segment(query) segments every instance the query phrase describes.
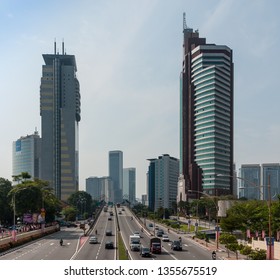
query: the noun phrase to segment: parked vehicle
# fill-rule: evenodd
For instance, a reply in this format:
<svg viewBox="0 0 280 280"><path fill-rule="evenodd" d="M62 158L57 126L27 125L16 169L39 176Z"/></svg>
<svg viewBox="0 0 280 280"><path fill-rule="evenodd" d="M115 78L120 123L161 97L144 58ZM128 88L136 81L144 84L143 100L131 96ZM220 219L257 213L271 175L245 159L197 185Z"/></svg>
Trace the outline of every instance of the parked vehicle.
<svg viewBox="0 0 280 280"><path fill-rule="evenodd" d="M150 240L150 249L151 253L161 254L161 239L156 237L152 238Z"/></svg>
<svg viewBox="0 0 280 280"><path fill-rule="evenodd" d="M140 251L140 236L132 235L130 235L129 240L129 244L131 251Z"/></svg>

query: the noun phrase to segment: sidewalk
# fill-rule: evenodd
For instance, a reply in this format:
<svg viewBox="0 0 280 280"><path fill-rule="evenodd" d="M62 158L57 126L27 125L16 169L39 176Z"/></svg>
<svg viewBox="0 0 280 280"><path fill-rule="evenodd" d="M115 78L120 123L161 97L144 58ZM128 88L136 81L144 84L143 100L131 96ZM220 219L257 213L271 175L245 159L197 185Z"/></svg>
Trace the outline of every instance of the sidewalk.
<svg viewBox="0 0 280 280"><path fill-rule="evenodd" d="M187 241L202 247L210 251L211 252L215 251L216 252L217 260L247 260L248 259L247 256L239 254L238 252L238 259L236 257L236 253L235 253L231 251L227 252L227 250L224 245L220 244L218 244L218 248L217 250L217 245L215 241L210 240L210 242L207 242L204 240L199 239L194 237L193 239L191 235L188 236L184 236L183 238L187 239Z"/></svg>

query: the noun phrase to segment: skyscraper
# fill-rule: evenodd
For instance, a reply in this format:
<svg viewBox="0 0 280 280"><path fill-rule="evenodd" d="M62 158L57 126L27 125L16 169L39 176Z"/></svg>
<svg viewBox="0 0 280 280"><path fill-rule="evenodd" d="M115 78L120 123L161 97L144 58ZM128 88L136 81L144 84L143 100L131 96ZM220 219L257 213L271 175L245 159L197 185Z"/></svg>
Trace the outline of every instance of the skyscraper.
<svg viewBox="0 0 280 280"><path fill-rule="evenodd" d="M134 168L124 168L123 171L123 198L128 200L131 204L135 203L136 199L136 169Z"/></svg>
<svg viewBox="0 0 280 280"><path fill-rule="evenodd" d="M177 190L177 184L179 173L179 160L166 154L164 154L156 159L149 159L150 163L148 171L148 194L149 206L151 210L157 210L161 207L169 209L172 209L173 205L172 206L173 202L176 202Z"/></svg>
<svg viewBox="0 0 280 280"><path fill-rule="evenodd" d="M261 180L261 166L258 164L242 164L240 169L240 173L239 177L243 179L239 179L239 198L256 199L258 199L256 200L262 199Z"/></svg>
<svg viewBox="0 0 280 280"><path fill-rule="evenodd" d="M232 50L224 45L207 44L205 38L200 38L198 31L194 31L186 25L185 15L184 14L183 29L183 60L182 71L180 77L180 178L178 182L178 192L177 201L198 197L204 192L210 195L232 194L233 181L233 73ZM224 177L216 177L217 173L225 175Z"/></svg>
<svg viewBox="0 0 280 280"><path fill-rule="evenodd" d="M40 108L42 135L42 179L49 181L51 186L54 188L56 196L60 199L65 200L74 192L78 190L79 174L78 136L78 124L80 120L80 88L78 80L76 76L77 69L75 55L67 55L64 51L64 43L62 43L62 55L56 52L56 42L54 45L54 54L43 54L43 58L45 63L42 68L42 74L40 92Z"/></svg>
<svg viewBox="0 0 280 280"><path fill-rule="evenodd" d="M114 203L121 203L123 200L123 155L122 151L110 151L109 154L109 176L111 179L113 183L114 195Z"/></svg>
<svg viewBox="0 0 280 280"><path fill-rule="evenodd" d="M41 139L37 131L35 131L34 134L21 137L17 140L13 142L13 156L12 169L13 175L19 175L23 172L27 172L33 178L40 178L40 166L41 144Z"/></svg>

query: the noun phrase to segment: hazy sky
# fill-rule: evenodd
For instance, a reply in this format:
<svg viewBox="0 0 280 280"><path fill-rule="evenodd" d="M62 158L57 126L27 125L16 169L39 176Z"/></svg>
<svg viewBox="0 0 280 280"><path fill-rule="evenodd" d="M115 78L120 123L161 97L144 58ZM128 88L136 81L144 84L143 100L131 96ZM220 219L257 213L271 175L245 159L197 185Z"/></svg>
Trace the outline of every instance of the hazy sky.
<svg viewBox="0 0 280 280"><path fill-rule="evenodd" d="M148 158L156 158L164 153L179 158L179 78L182 62L183 12L186 12L187 25L195 30L199 28L200 37L206 37L208 43L226 45L233 49L233 57L235 69L234 95L234 141L234 154L237 167L244 163L280 162L280 127L279 118L280 94L279 90L280 40L280 1L275 0L190 0L116 0L44 1L0 0L1 100L0 122L1 126L0 149L0 177L12 180L12 142L23 136L33 133L36 126L41 136L41 122L39 110L39 92L43 61L42 54L53 53L53 45L56 37L57 47L61 51L61 43L64 39L66 53L75 55L78 69L77 75L80 83L81 101L81 121L79 126L80 170L80 189L85 190L85 178L92 176L108 176L108 154L110 150L122 150L124 155L124 167L136 167L137 197L145 193Z"/></svg>

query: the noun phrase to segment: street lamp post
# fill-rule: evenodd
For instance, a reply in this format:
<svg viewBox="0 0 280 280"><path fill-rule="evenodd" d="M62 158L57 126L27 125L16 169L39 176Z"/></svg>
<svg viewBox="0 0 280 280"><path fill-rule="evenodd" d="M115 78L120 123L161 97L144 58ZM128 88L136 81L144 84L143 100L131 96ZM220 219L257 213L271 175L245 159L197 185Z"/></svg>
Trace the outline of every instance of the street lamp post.
<svg viewBox="0 0 280 280"><path fill-rule="evenodd" d="M218 214L218 210L219 210L218 206L214 200L213 197L206 193L199 191L192 190L188 190L189 193L193 192L202 194L210 198L213 203L214 203L216 210L216 228L215 226L216 234L216 247L218 251L219 248L219 231Z"/></svg>
<svg viewBox="0 0 280 280"><path fill-rule="evenodd" d="M268 183L267 188L268 198L267 202L268 210L268 243L267 241L268 247L268 254L267 259L270 260L272 259L272 245L273 241L272 237L271 220L271 193L270 178L270 174L268 174ZM263 201L264 199L264 195L263 190L264 186L259 186L253 182L250 181L244 178L236 176L235 178L242 180L245 182L246 182L256 188L259 188L262 196ZM215 176L222 177L234 177L234 176L223 174L218 174Z"/></svg>

